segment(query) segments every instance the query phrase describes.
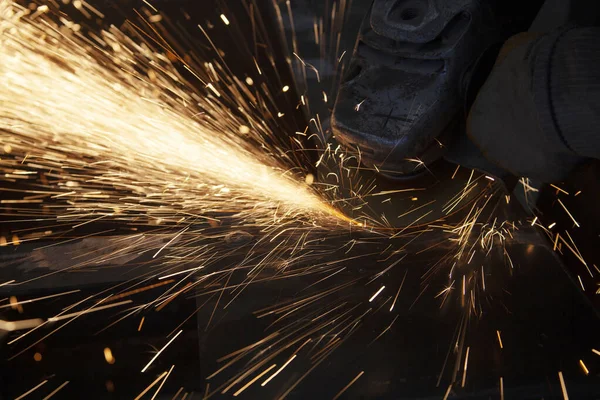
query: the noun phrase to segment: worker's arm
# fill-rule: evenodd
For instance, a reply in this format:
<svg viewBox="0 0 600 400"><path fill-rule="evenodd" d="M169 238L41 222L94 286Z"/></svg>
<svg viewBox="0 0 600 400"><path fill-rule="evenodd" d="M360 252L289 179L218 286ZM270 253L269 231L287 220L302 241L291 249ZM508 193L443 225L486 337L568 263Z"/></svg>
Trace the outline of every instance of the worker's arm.
<svg viewBox="0 0 600 400"><path fill-rule="evenodd" d="M543 36L515 37L506 43L495 65L472 105L467 123L467 137L459 138L451 148L448 156L451 160L499 174L505 173L533 178L546 182L558 181L566 177L573 168L591 158L600 158L600 27L563 29Z"/></svg>

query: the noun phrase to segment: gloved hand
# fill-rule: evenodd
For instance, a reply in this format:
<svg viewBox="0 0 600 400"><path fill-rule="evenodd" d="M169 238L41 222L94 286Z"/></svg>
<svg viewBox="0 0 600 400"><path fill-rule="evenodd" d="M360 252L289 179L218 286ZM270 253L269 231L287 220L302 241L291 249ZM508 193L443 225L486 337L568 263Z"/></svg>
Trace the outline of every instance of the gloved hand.
<svg viewBox="0 0 600 400"><path fill-rule="evenodd" d="M487 79L479 91L470 109L466 123L466 135L459 136L450 147L446 159L471 167L483 170L498 176L509 175L532 178L544 182L554 182L562 180L578 165L592 158L600 158L600 134L596 133L600 122L600 67L600 28L571 28L554 32L543 36L527 33L514 36L505 43Z"/></svg>

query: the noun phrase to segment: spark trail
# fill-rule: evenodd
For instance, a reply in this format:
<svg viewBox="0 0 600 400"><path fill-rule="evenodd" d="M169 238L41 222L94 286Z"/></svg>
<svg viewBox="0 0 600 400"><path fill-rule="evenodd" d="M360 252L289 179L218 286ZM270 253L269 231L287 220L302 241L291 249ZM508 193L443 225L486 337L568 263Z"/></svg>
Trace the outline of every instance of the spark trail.
<svg viewBox="0 0 600 400"><path fill-rule="evenodd" d="M240 216L248 212L254 219L276 220L292 215L298 220L302 217L317 224L337 224L344 217L319 199L305 184L301 184L272 157L252 153L247 144L249 140L238 131L203 116L202 106L215 100L214 96L203 98L186 89L186 83L166 56L136 42L115 28L101 32L101 36L81 34L82 28L74 23L56 24L47 16L49 6L40 6L33 12L4 0L0 4L0 104L0 139L4 153L0 163L5 181L22 184L44 178L51 183L42 188L31 186L23 198L2 200L6 204L32 204L53 200L65 205L58 220L74 226L100 221L114 220L127 221L146 219L148 223L167 220L182 225L211 220L223 214Z"/></svg>

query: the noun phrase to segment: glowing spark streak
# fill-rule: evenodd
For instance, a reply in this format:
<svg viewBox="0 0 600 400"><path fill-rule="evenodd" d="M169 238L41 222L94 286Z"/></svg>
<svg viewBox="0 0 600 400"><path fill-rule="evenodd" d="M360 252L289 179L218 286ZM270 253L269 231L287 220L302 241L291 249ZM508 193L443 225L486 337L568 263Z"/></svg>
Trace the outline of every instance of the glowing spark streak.
<svg viewBox="0 0 600 400"><path fill-rule="evenodd" d="M453 286L455 281L452 281L450 285L449 285L437 294L434 298L437 298L444 294L446 294L446 296L444 296L444 302L452 289L453 291ZM442 304L444 303L443 301Z"/></svg>
<svg viewBox="0 0 600 400"><path fill-rule="evenodd" d="M359 112L362 105L367 99L366 98L364 99L359 103L355 106L355 111L358 112Z"/></svg>
<svg viewBox="0 0 600 400"><path fill-rule="evenodd" d="M158 357L183 331L184 330L180 330L173 338L166 343L148 363L141 371L143 374L147 369ZM166 370L165 373L166 375Z"/></svg>
<svg viewBox="0 0 600 400"><path fill-rule="evenodd" d="M443 398L443 400L447 400L449 396L453 386L452 382L448 387Z"/></svg>
<svg viewBox="0 0 600 400"><path fill-rule="evenodd" d="M318 320L323 318L329 314L347 305L347 302L344 302L324 313L319 315L311 320L311 322L314 322ZM310 341L311 340L310 338L306 341ZM303 347L306 343L301 346ZM295 352L297 353L299 350Z"/></svg>
<svg viewBox="0 0 600 400"><path fill-rule="evenodd" d="M158 12L159 11L146 0L143 0L143 2L154 10L154 12Z"/></svg>
<svg viewBox="0 0 600 400"><path fill-rule="evenodd" d="M569 400L569 398L564 380L563 375L561 371L559 371L558 374L560 382L562 392L564 400Z"/></svg>
<svg viewBox="0 0 600 400"><path fill-rule="evenodd" d="M250 381L236 392L232 396L236 397L240 394L246 389L259 379L266 374L271 370L276 367L275 363L268 368Z"/></svg>
<svg viewBox="0 0 600 400"><path fill-rule="evenodd" d="M103 352L105 360L108 364L113 364L115 363L115 359L110 348L106 347L105 349L104 347L104 352Z"/></svg>
<svg viewBox="0 0 600 400"><path fill-rule="evenodd" d="M78 317L82 315L117 307L122 305L129 304L133 302L132 300L127 300L125 301L119 302L112 304L87 309L83 311L76 312L48 318L48 322L54 322L75 317Z"/></svg>
<svg viewBox="0 0 600 400"><path fill-rule="evenodd" d="M100 18L104 18L105 16L98 10L88 3L82 0L81 1L81 2L83 5L84 6L95 14Z"/></svg>
<svg viewBox="0 0 600 400"><path fill-rule="evenodd" d="M199 281L194 283L190 282L187 282L182 289L181 289L160 301L155 305L155 308L157 312L161 311L167 305L182 293L190 289L199 283L201 282ZM180 283L184 282L184 280L182 280L178 283Z"/></svg>
<svg viewBox="0 0 600 400"><path fill-rule="evenodd" d="M533 220L531 224L531 226L534 226L537 221L538 217L536 216Z"/></svg>
<svg viewBox="0 0 600 400"><path fill-rule="evenodd" d="M331 350L341 343L341 339L338 335L332 340L330 340L328 344L318 351L312 356L311 355L311 360L316 360L322 357L327 357L328 354L330 354ZM325 336L329 334L334 330L338 328L348 320L344 320L343 322L337 325L331 330L324 335L322 337L319 341L320 342Z"/></svg>
<svg viewBox="0 0 600 400"><path fill-rule="evenodd" d="M342 267L341 269L337 271L332 273L316 282L304 288L303 288L301 292L310 288L324 281L341 272L345 270L346 268L347 267Z"/></svg>
<svg viewBox="0 0 600 400"><path fill-rule="evenodd" d="M432 201L414 208L398 216L397 218L401 218L411 213L429 205L430 205L437 201L436 200L432 200Z"/></svg>
<svg viewBox="0 0 600 400"><path fill-rule="evenodd" d="M592 277L594 277L593 276L581 254L572 239L568 231L565 231L565 232L571 241L571 242L575 248L575 249L569 245L565 239L561 236L560 239L567 247L579 260L587 269L588 267L588 271Z"/></svg>
<svg viewBox="0 0 600 400"><path fill-rule="evenodd" d="M153 382L142 391L134 400L138 400L142 398L147 392L159 382L166 376L168 372L166 371L164 371L160 376L156 378Z"/></svg>
<svg viewBox="0 0 600 400"><path fill-rule="evenodd" d="M426 189L422 188L410 188L408 189L390 190L382 191L372 194L370 194L364 197L366 197L385 196L391 194L395 194L399 193L417 191L422 191Z"/></svg>
<svg viewBox="0 0 600 400"><path fill-rule="evenodd" d="M227 278L227 280L220 293L216 303L214 307L210 317L206 325L205 330L206 331L207 331L211 323L215 313L217 309L221 299L228 285L230 280L233 275L232 271Z"/></svg>
<svg viewBox="0 0 600 400"><path fill-rule="evenodd" d="M467 263L467 264L471 264L469 263L471 262L473 258L475 253L477 252L475 251L473 251Z"/></svg>
<svg viewBox="0 0 600 400"><path fill-rule="evenodd" d="M221 14L220 17L222 21L223 21L225 25L229 25L230 23L230 22L227 17L223 14Z"/></svg>
<svg viewBox="0 0 600 400"><path fill-rule="evenodd" d="M430 210L430 211L426 213L420 217L416 219L406 226L401 230L397 233L390 237L392 238L392 239L397 237L400 235L410 227L418 222L433 212L435 210Z"/></svg>
<svg viewBox="0 0 600 400"><path fill-rule="evenodd" d="M482 264L481 271L482 283L482 287L484 292L486 291L485 276L484 267Z"/></svg>
<svg viewBox="0 0 600 400"><path fill-rule="evenodd" d="M429 285L430 284L426 284L421 291L417 297L414 301L409 308L409 310L411 310L413 306L417 303L420 298L427 289Z"/></svg>
<svg viewBox="0 0 600 400"><path fill-rule="evenodd" d="M256 59L256 58L253 57L253 60L256 68L260 76L261 74L262 76L262 72Z"/></svg>
<svg viewBox="0 0 600 400"><path fill-rule="evenodd" d="M379 339L381 337L389 330L390 330L393 325L397 319L398 319L399 315L396 315L396 316L388 326L370 343L373 343Z"/></svg>
<svg viewBox="0 0 600 400"><path fill-rule="evenodd" d="M13 355L8 359L11 360L19 356L39 343L43 341L78 318L85 313L85 311L75 316L72 320L68 321L36 341L24 349ZM20 339L24 338L26 336L40 327L44 326L46 324L43 323L29 331L14 339L8 344L13 343ZM95 296L90 296L82 300L69 307L65 311L70 310L79 305L94 297ZM109 296L96 303L96 305L100 304L105 301ZM88 309L89 310L93 308L93 306Z"/></svg>
<svg viewBox="0 0 600 400"><path fill-rule="evenodd" d="M206 85L217 97L221 97L221 95L216 89L211 82Z"/></svg>
<svg viewBox="0 0 600 400"><path fill-rule="evenodd" d="M145 305L141 305L139 306L135 306L129 309L130 311L131 312L127 313L120 318L114 321L108 325L96 332L94 335L97 335L122 321L139 312L140 310L141 309L145 307Z"/></svg>
<svg viewBox="0 0 600 400"><path fill-rule="evenodd" d="M295 353L293 356L292 356L274 373L261 384L263 387L274 378L282 371L287 367L287 365L291 363L297 356Z"/></svg>
<svg viewBox="0 0 600 400"><path fill-rule="evenodd" d="M470 347L467 347L464 365L463 371L462 382L461 386L464 388L465 387L467 370L468 365L468 361L469 357Z"/></svg>
<svg viewBox="0 0 600 400"><path fill-rule="evenodd" d="M595 349L592 349L592 352L599 356L600 356L600 351Z"/></svg>
<svg viewBox="0 0 600 400"><path fill-rule="evenodd" d="M278 336L280 332L274 332L268 336L252 344L240 349L233 352L217 360L217 362L221 362L234 357L239 354L243 353L256 347ZM217 375L220 370L206 378L209 379Z"/></svg>
<svg viewBox="0 0 600 400"><path fill-rule="evenodd" d="M399 294L403 286L405 279L407 275L408 270L406 270L402 281L397 292L395 296L392 304L389 311L391 312L393 309L395 305Z"/></svg>
<svg viewBox="0 0 600 400"><path fill-rule="evenodd" d="M138 332L140 332L144 323L145 319L145 316L142 316L142 317L139 324L138 328Z"/></svg>
<svg viewBox="0 0 600 400"><path fill-rule="evenodd" d="M15 400L20 400L27 396L42 386L48 382L48 380L45 380L43 381L31 389L19 396L14 399Z"/></svg>
<svg viewBox="0 0 600 400"><path fill-rule="evenodd" d="M581 278L580 275L577 275L578 279L583 291L585 292L585 288L584 286Z"/></svg>
<svg viewBox="0 0 600 400"><path fill-rule="evenodd" d="M0 320L0 330L8 331L12 331L28 329L34 328L38 327L44 323L44 320L37 318L39 319L32 319L17 321L8 321Z"/></svg>
<svg viewBox="0 0 600 400"><path fill-rule="evenodd" d="M66 381L59 386L53 391L45 397L44 396L43 400L47 400L54 396L57 393L68 384L69 384L69 381Z"/></svg>
<svg viewBox="0 0 600 400"><path fill-rule="evenodd" d="M311 368L307 371L286 390L278 399L278 400L282 400L285 399L290 392L295 389L296 386L307 376L316 368L326 359L326 357L322 357L322 358L315 362Z"/></svg>
<svg viewBox="0 0 600 400"><path fill-rule="evenodd" d="M455 177L460 168L460 164L459 166L458 164L451 178L453 180Z"/></svg>
<svg viewBox="0 0 600 400"><path fill-rule="evenodd" d="M41 203L44 201L40 199L31 200L33 199L26 199L24 200L0 200L0 204L26 204Z"/></svg>
<svg viewBox="0 0 600 400"><path fill-rule="evenodd" d="M0 284L0 287L7 285L9 285L17 281L13 280L11 280Z"/></svg>
<svg viewBox="0 0 600 400"><path fill-rule="evenodd" d="M589 371L585 364L584 365L583 359L582 361L580 358L579 363L585 375L589 375Z"/></svg>
<svg viewBox="0 0 600 400"><path fill-rule="evenodd" d="M369 300L369 302L371 302L384 290L385 286L382 286Z"/></svg>
<svg viewBox="0 0 600 400"><path fill-rule="evenodd" d="M559 203L572 220L577 227L580 227L579 223L577 222L571 213L570 213L566 207L558 197L557 199Z"/></svg>
<svg viewBox="0 0 600 400"><path fill-rule="evenodd" d="M293 54L302 64L305 68L307 67L315 72L318 84L319 82L320 84L320 75L318 69L311 64L303 60L294 52Z"/></svg>
<svg viewBox="0 0 600 400"><path fill-rule="evenodd" d="M503 400L504 400L504 392L503 377L500 377L500 399Z"/></svg>
<svg viewBox="0 0 600 400"><path fill-rule="evenodd" d="M164 245L154 254L152 258L156 258L156 257L161 251L167 247L183 234L185 232L190 228L188 227L187 227L181 231L170 240Z"/></svg>
<svg viewBox="0 0 600 400"><path fill-rule="evenodd" d="M40 15L49 11L49 7L46 5L41 5L43 6L38 6L35 13L32 14L30 18L33 19L37 18Z"/></svg>
<svg viewBox="0 0 600 400"><path fill-rule="evenodd" d="M161 282L156 284L152 284L141 288L135 289L116 295L113 296L107 299L107 301L112 301L127 297L131 295L132 295L140 293L159 287L175 282L175 280L168 280L170 281Z"/></svg>
<svg viewBox="0 0 600 400"><path fill-rule="evenodd" d="M166 279L175 276L199 270L205 268L205 267L203 264L202 266L189 269L170 274L165 276L158 277L159 280Z"/></svg>
<svg viewBox="0 0 600 400"><path fill-rule="evenodd" d="M80 292L80 290L71 290L73 291L69 291L51 295L41 297L17 302L6 305L0 306L0 308L4 308L13 306L31 303L43 300L56 297L70 294Z"/></svg>
<svg viewBox="0 0 600 400"><path fill-rule="evenodd" d="M564 193L564 194L568 195L570 194L566 191L557 186L553 185L555 184L550 184L550 186L551 186L559 191Z"/></svg>
<svg viewBox="0 0 600 400"><path fill-rule="evenodd" d="M497 336L500 348L503 349L503 345L500 332L501 331L497 330Z"/></svg>
<svg viewBox="0 0 600 400"><path fill-rule="evenodd" d="M176 365L172 365L165 377L164 379L159 386L151 399L152 400L154 400L166 382L175 366Z"/></svg>
<svg viewBox="0 0 600 400"><path fill-rule="evenodd" d="M184 387L180 387L180 388L176 393L171 399L171 400L175 400L184 389ZM209 383L208 385L207 383L207 388L206 392L208 392ZM208 398L207 394L206 396L205 394L205 398ZM185 396L184 395L184 398L181 399L184 400Z"/></svg>
<svg viewBox="0 0 600 400"><path fill-rule="evenodd" d="M37 326L25 333L8 342L9 345L16 342L16 341L20 340L43 326L48 322L46 321ZM41 339L21 352L18 353L15 357L19 355L23 352L29 349L39 342L48 337L52 334L57 331L71 322L76 319L73 319L62 326L54 330L49 334L45 336ZM90 296L73 304L62 311L59 315L67 311L72 309L94 297L95 296ZM102 303L105 299L99 302L98 304Z"/></svg>
<svg viewBox="0 0 600 400"><path fill-rule="evenodd" d="M557 224L554 222L552 223L548 226L548 229L551 229Z"/></svg>
<svg viewBox="0 0 600 400"><path fill-rule="evenodd" d="M346 390L350 388L350 386L354 384L364 373L364 371L362 371L349 383L339 392L334 396L333 400L337 400Z"/></svg>
<svg viewBox="0 0 600 400"><path fill-rule="evenodd" d="M249 368L244 372L240 374L226 387L221 391L221 394L225 394L234 386L238 384L243 380L252 374L257 370L263 367L273 356L272 354L271 357L265 358L261 360L253 366Z"/></svg>

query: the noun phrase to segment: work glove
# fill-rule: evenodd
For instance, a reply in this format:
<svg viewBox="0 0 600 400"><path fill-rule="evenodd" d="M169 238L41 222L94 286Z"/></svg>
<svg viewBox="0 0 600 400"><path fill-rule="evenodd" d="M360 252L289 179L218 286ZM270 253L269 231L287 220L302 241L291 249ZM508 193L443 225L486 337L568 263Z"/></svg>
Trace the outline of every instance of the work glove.
<svg viewBox="0 0 600 400"><path fill-rule="evenodd" d="M543 35L525 33L514 36L502 46L487 78L474 97L472 104L468 104L468 113L464 130L449 147L446 159L502 177L510 176L531 178L543 182L555 182L563 180L579 165L600 155L600 135L595 134L598 124L591 131L585 124L600 122L600 111L597 107L600 93L600 73L596 72L600 54L599 28L570 28Z"/></svg>

